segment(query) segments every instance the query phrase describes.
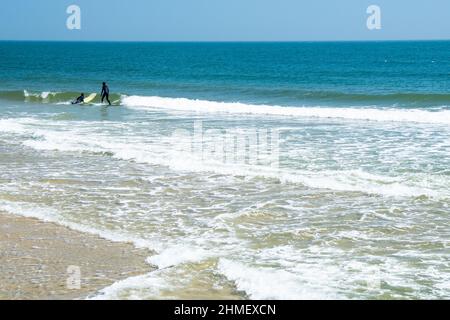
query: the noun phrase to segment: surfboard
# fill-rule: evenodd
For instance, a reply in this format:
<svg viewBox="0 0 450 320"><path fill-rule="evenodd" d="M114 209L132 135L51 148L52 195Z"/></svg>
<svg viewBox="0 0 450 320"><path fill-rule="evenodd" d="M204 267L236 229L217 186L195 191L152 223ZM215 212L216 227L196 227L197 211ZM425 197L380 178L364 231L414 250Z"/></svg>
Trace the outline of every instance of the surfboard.
<svg viewBox="0 0 450 320"><path fill-rule="evenodd" d="M95 98L97 94L95 93L90 94L88 97L87 96L84 100L84 103L88 103L92 102Z"/></svg>

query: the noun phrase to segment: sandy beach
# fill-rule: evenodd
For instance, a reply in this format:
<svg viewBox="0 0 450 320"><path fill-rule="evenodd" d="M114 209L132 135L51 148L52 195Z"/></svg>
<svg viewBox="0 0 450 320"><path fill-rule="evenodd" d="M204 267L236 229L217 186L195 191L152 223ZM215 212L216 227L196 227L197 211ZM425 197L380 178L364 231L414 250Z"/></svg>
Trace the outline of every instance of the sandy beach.
<svg viewBox="0 0 450 320"><path fill-rule="evenodd" d="M0 299L83 299L116 281L151 271L151 266L145 263L145 258L149 255L148 251L134 248L131 244L111 242L93 235L77 232L55 224L43 222L35 219L14 216L0 212L0 272L2 276L0 283ZM81 289L71 289L67 287L68 266L79 266L81 273Z"/></svg>

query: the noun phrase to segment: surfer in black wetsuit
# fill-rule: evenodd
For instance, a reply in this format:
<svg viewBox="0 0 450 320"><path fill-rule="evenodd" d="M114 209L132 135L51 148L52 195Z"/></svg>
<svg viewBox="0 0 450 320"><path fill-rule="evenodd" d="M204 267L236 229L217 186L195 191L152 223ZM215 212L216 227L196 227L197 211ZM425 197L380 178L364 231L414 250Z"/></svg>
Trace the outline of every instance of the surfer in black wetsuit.
<svg viewBox="0 0 450 320"><path fill-rule="evenodd" d="M72 102L72 104L79 104L84 102L84 93L81 93L81 94L77 99Z"/></svg>
<svg viewBox="0 0 450 320"><path fill-rule="evenodd" d="M101 94L101 100L102 104L105 98L109 104L110 106L111 104L111 103L109 99L109 88L105 82L103 82Z"/></svg>

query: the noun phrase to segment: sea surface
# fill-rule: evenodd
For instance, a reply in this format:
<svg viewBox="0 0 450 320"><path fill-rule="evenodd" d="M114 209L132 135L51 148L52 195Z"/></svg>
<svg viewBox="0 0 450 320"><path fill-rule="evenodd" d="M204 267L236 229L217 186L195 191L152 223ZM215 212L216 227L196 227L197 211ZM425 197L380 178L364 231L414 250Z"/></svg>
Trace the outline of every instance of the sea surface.
<svg viewBox="0 0 450 320"><path fill-rule="evenodd" d="M450 299L450 41L423 42L211 43L112 43L0 42L0 211L42 219L117 241L127 241L155 252L147 260L159 270L121 281L95 294L91 298L122 299L220 298L241 299ZM99 93L104 80L110 85L112 107L101 104L98 97L92 104L74 106L69 103L81 93Z"/></svg>

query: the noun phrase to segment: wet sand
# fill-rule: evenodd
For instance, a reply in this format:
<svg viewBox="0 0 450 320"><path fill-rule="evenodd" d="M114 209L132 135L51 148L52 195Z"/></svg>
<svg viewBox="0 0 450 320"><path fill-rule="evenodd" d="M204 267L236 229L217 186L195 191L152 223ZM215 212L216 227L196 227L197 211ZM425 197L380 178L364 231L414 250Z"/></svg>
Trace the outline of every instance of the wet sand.
<svg viewBox="0 0 450 320"><path fill-rule="evenodd" d="M144 261L151 253L146 250L134 248L132 244L112 242L93 235L77 232L64 227L30 218L19 217L0 212L0 299L83 299L119 280L146 273L153 269ZM78 284L76 279L67 285L67 278L76 274L69 274L67 269L71 266L79 267L81 273L79 289L72 289Z"/></svg>

